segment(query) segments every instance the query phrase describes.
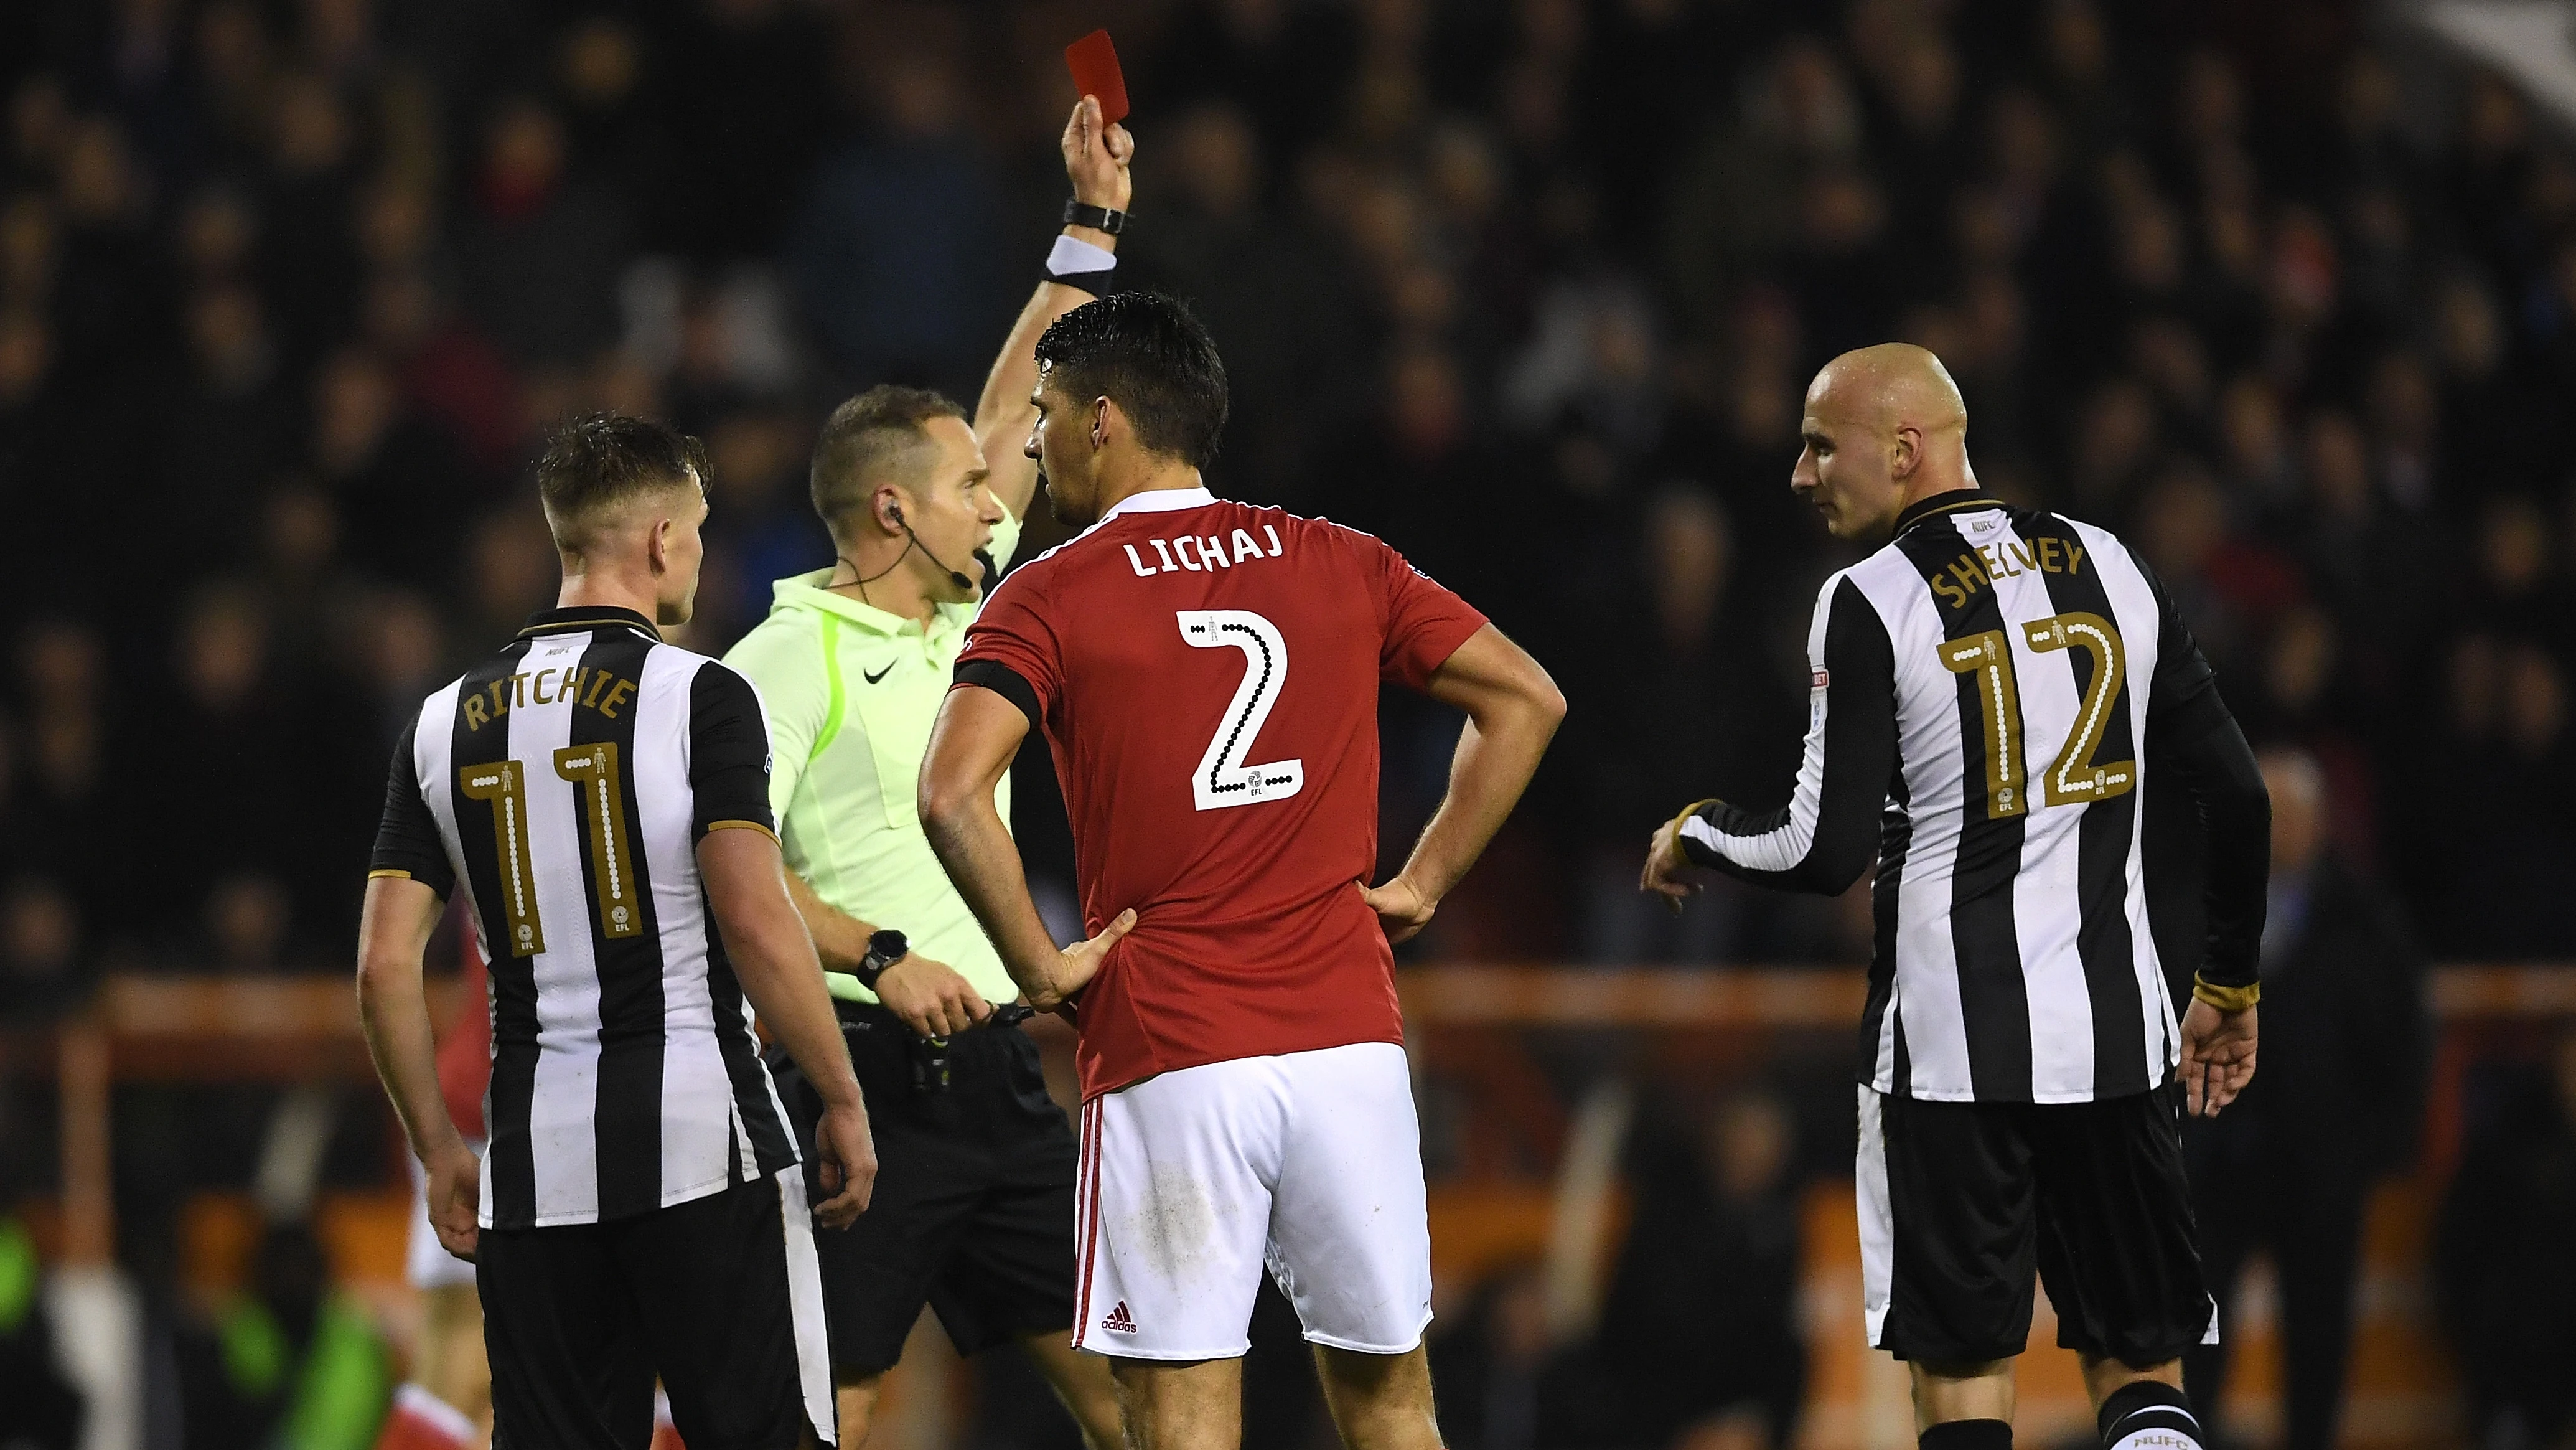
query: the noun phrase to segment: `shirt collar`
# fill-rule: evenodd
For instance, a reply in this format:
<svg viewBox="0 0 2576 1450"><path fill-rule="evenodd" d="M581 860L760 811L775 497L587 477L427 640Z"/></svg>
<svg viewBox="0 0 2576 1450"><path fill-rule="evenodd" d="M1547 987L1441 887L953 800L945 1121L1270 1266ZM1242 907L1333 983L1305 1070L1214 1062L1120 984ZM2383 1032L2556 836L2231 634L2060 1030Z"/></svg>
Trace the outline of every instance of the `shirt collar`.
<svg viewBox="0 0 2576 1450"><path fill-rule="evenodd" d="M773 599L776 606L796 605L831 614L873 632L891 637L910 629L921 634L920 621L879 608L824 587L835 570L829 567L773 581ZM976 603L942 603L936 606L934 629L969 619L980 605Z"/></svg>
<svg viewBox="0 0 2576 1450"><path fill-rule="evenodd" d="M1217 501L1210 490L1203 486L1186 489L1152 489L1133 494L1104 512L1094 527L1103 526L1122 514L1177 511L1210 505Z"/></svg>
<svg viewBox="0 0 2576 1450"><path fill-rule="evenodd" d="M620 607L604 606L579 606L538 611L530 616L528 624L519 633L520 638L572 632L582 629L623 626L639 630L658 641L661 637L655 625L641 613Z"/></svg>
<svg viewBox="0 0 2576 1450"><path fill-rule="evenodd" d="M1963 490L1947 490L1927 497L1907 506L1898 516L1891 536L1900 536L1914 524L1926 518L1952 513L2004 507L2002 500L1980 488L1971 488Z"/></svg>

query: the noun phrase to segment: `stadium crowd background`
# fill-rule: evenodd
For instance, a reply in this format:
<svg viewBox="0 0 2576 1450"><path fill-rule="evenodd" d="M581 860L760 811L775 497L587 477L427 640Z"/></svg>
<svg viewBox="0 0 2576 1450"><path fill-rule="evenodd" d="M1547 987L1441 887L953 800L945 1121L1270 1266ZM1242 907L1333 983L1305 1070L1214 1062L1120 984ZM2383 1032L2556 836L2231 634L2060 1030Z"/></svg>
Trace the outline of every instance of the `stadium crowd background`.
<svg viewBox="0 0 2576 1450"><path fill-rule="evenodd" d="M342 973L388 746L419 696L551 599L554 561L522 470L547 422L589 406L660 414L709 440L716 483L694 647L720 652L766 609L771 579L829 562L802 480L815 422L853 388L900 379L970 397L1056 226L1065 39L1106 22L1125 52L1141 156L1120 276L1190 298L1231 366L1235 408L1215 486L1375 531L1488 611L1553 669L1575 707L1528 805L1418 950L1427 959L1850 963L1866 956L1865 909L1720 891L1671 922L1632 891L1644 833L1691 797L1776 801L1795 761L1814 585L1848 559L1787 492L1803 383L1835 351L1895 336L1933 347L1964 384L1981 480L2120 530L2173 587L2256 744L2299 744L2324 764L2336 853L2391 892L2437 958L2576 958L2576 779L2569 724L2576 517L2576 158L2502 79L2434 63L2360 3L2156 4L2055 0L1559 0L890 5L764 1L30 0L0 10L0 487L15 542L0 598L0 1018L24 1025L74 1010L106 972ZM188 1187L245 1177L265 1099L220 1092L120 1107L119 1205L133 1226ZM1388 702L1387 839L1398 850L1437 796L1453 721ZM0 1124L0 1199L49 1181L45 1116L25 1098ZM1043 874L1071 878L1041 761L1023 762L1021 825ZM365 1112L335 1165L380 1176L382 1138ZM1727 1131L1773 1156L1759 1111Z"/></svg>

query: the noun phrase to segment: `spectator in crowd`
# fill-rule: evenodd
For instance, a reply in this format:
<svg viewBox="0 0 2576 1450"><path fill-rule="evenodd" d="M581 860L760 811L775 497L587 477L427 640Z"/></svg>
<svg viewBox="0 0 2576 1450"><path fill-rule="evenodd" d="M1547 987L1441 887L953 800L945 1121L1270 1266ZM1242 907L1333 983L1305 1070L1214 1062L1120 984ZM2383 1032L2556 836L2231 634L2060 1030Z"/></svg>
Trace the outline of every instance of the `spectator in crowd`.
<svg viewBox="0 0 2576 1450"><path fill-rule="evenodd" d="M61 1348L43 1298L43 1268L25 1224L6 1195L0 1197L0 1406L6 1406L6 1421L0 1421L0 1436L8 1445L33 1450L72 1450L81 1444L87 1409L83 1394L63 1375Z"/></svg>
<svg viewBox="0 0 2576 1450"><path fill-rule="evenodd" d="M1797 1310L1802 1238L1792 1123L1781 1101L1763 1091L1728 1096L1673 1144L1642 1136L1636 1153L1638 1202L1601 1319L1596 1354L1623 1428L1619 1443L1648 1447L1745 1443L1746 1426L1759 1430L1749 1443L1778 1450L1794 1445L1807 1375Z"/></svg>
<svg viewBox="0 0 2576 1450"><path fill-rule="evenodd" d="M2421 955L2404 920L2330 849L2325 773L2313 756L2276 748L2260 758L2272 805L2271 885L2260 961L2265 1050L2255 1082L2220 1117L2189 1122L2186 1151L2207 1277L2220 1308L2221 1341L2186 1358L2190 1392L2206 1426L2217 1424L2230 1363L2228 1330L2240 1313L2238 1285L2249 1254L2265 1250L2274 1264L2284 1351L2288 1450L2328 1450L2335 1444L2352 1341L2363 1212L2374 1181L2408 1162L2417 1138L2431 1047Z"/></svg>
<svg viewBox="0 0 2576 1450"><path fill-rule="evenodd" d="M1460 1450L1544 1450L1548 1447L1617 1444L1604 1421L1581 1347L1560 1344L1549 1323L1542 1268L1533 1261L1502 1265L1486 1279L1456 1323L1437 1329L1431 1342L1432 1374L1439 1388L1438 1411L1443 1442Z"/></svg>
<svg viewBox="0 0 2576 1450"><path fill-rule="evenodd" d="M56 1020L84 1000L91 982L84 965L79 908L55 880L30 874L0 885L0 1027L41 1025Z"/></svg>
<svg viewBox="0 0 2576 1450"><path fill-rule="evenodd" d="M2576 1030L2562 1030L2543 1081L2508 1097L2474 1134L2444 1202L2437 1232L2436 1265L2442 1315L2469 1392L2471 1444L2481 1450L2560 1445L2576 1419L2576 1387L2564 1368L2576 1354L2576 1325L2561 1309L2576 1292L2576 1240L2565 1229L2576 1217Z"/></svg>
<svg viewBox="0 0 2576 1450"><path fill-rule="evenodd" d="M387 1346L359 1307L333 1289L328 1258L309 1225L299 1221L268 1224L255 1245L246 1289L229 1297L210 1318L183 1331L176 1344L189 1450L370 1450L394 1389Z"/></svg>

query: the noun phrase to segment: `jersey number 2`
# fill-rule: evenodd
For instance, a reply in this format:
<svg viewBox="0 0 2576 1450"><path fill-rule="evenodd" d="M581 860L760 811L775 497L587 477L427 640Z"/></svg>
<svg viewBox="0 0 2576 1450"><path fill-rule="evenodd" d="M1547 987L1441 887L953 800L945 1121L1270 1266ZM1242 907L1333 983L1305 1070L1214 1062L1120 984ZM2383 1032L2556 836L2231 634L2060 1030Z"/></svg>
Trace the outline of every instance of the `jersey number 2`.
<svg viewBox="0 0 2576 1450"><path fill-rule="evenodd" d="M1979 676L1980 715L1985 741L1988 819L2024 815L2031 806L2087 803L2127 793L2135 785L2135 761L2096 762L2091 758L2100 743L2126 667L2118 629L2099 615L2077 612L2051 616L2020 626L2028 647L2039 653L2079 648L2091 656L2094 667L2066 742L2050 766L2027 788L2017 779L2023 748L2023 725L2006 633L1997 630L1945 641L1937 648L1940 660L1951 672Z"/></svg>
<svg viewBox="0 0 2576 1450"><path fill-rule="evenodd" d="M1299 793L1303 783L1302 759L1248 765L1244 760L1284 686L1289 664L1285 638L1275 624L1259 614L1238 610L1192 610L1176 612L1183 641L1195 648L1235 648L1245 655L1246 671L1191 778L1195 808L1201 811L1287 799Z"/></svg>
<svg viewBox="0 0 2576 1450"><path fill-rule="evenodd" d="M636 936L642 928L619 769L619 747L611 741L562 748L554 752L555 773L578 787L588 785L584 814L592 854L602 934L613 939ZM503 874L502 893L511 955L526 958L546 950L529 839L527 794L521 761L509 760L460 769L463 795L491 802L497 864Z"/></svg>

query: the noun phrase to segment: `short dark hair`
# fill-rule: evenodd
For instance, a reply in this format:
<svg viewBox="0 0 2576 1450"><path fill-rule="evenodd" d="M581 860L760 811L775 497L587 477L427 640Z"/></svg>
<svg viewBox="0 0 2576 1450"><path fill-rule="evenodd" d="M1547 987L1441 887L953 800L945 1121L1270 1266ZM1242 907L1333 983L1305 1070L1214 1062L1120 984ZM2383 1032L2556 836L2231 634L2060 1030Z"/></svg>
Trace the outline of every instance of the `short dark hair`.
<svg viewBox="0 0 2576 1450"><path fill-rule="evenodd" d="M1207 330L1181 301L1156 292L1123 292L1085 303L1058 318L1037 342L1035 354L1056 389L1085 402L1102 395L1111 398L1129 418L1143 447L1204 469L1213 462L1229 408L1225 367Z"/></svg>
<svg viewBox="0 0 2576 1450"><path fill-rule="evenodd" d="M837 533L841 520L863 504L879 475L926 440L925 426L936 417L968 418L962 407L937 391L884 383L842 403L822 426L808 474L812 504L826 525Z"/></svg>
<svg viewBox="0 0 2576 1450"><path fill-rule="evenodd" d="M700 440L648 419L596 411L570 419L553 433L535 468L540 496L560 546L579 548L586 525L607 509L643 495L693 483L703 491L712 483L705 449Z"/></svg>

